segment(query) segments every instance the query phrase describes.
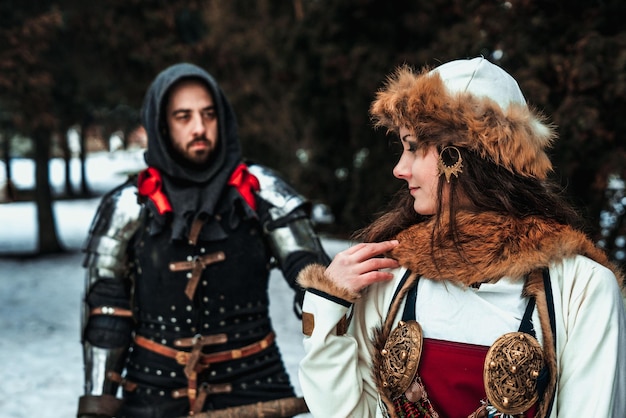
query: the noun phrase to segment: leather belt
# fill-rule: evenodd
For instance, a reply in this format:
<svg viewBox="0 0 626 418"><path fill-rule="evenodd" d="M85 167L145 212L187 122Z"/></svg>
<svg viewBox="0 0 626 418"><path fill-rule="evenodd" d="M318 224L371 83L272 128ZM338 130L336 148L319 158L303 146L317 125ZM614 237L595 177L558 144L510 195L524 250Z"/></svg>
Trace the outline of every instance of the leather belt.
<svg viewBox="0 0 626 418"><path fill-rule="evenodd" d="M236 349L207 354L200 354L199 363L206 365L247 357L262 351L270 346L275 341L275 334L271 331L266 337L252 344ZM135 336L135 343L139 346L148 350L167 357L175 359L180 364L185 366L192 354L191 352L179 350L170 347L153 341L141 336ZM225 334L216 334L218 335L208 337L219 337L220 341ZM199 337L206 339L207 337ZM225 337L223 342L226 342Z"/></svg>
<svg viewBox="0 0 626 418"><path fill-rule="evenodd" d="M200 352L204 346L226 342L227 337L224 333L211 336L197 336L188 341L184 339L177 340L174 344L181 345L188 344L192 346L192 351L180 351L170 347L153 341L141 336L135 336L136 345L166 357L175 359L177 363L184 366L184 372L188 382L186 393L190 404L190 415L199 412L202 408L208 392L198 388L198 374L208 368L210 364L247 357L260 352L270 346L275 341L275 334L271 332L265 337L259 341L237 349L230 350L207 354Z"/></svg>

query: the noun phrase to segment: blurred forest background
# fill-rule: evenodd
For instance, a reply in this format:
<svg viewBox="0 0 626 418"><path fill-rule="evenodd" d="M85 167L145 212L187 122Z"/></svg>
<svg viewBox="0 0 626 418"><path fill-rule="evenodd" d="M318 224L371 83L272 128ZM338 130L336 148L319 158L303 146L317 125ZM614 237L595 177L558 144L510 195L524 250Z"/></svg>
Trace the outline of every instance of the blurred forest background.
<svg viewBox="0 0 626 418"><path fill-rule="evenodd" d="M80 158L84 160L90 135L106 139L118 131L126 147L138 128L140 104L148 84L162 68L186 60L202 66L215 76L236 110L245 157L279 169L306 197L329 206L336 222L322 226L328 234L344 237L369 222L402 184L390 175L396 157L389 152L386 132L372 130L368 115L368 106L387 75L403 62L416 67L481 55L502 66L518 80L529 102L557 125L560 138L551 154L556 168L555 175L576 205L583 210L596 240L621 261L624 248L622 217L625 201L621 187L626 157L626 3L622 0L488 0L272 0L105 0L92 2L80 0L2 0L0 7L0 153L10 180L10 158L26 157L36 160L36 190L31 196L38 203L39 253L61 251L55 232L47 167L50 156L72 157L66 135L70 128L81 134ZM89 196L88 178L77 191L67 182L66 197ZM35 146L20 155L26 140Z"/></svg>

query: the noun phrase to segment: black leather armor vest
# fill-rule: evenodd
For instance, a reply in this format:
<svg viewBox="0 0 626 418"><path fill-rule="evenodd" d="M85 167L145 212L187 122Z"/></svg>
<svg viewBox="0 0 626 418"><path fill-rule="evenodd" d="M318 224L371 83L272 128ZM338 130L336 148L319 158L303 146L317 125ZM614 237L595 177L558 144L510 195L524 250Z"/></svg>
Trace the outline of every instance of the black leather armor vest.
<svg viewBox="0 0 626 418"><path fill-rule="evenodd" d="M271 258L269 250L263 239L260 224L256 218L243 219L243 212L231 207L215 218L226 234L227 238L216 241L200 241L195 245L180 241L171 241L168 227L152 236L149 230L151 213L144 211L145 219L133 242L133 291L134 313L137 320L136 335L179 350L174 344L174 340L202 335L226 334L227 342L203 347L205 354L240 348L263 339L272 331L269 315L267 289ZM212 364L198 376L198 382L211 384L228 383L232 385L232 392L207 398L206 408L219 408L223 398L225 405L242 404L294 395L276 345L272 343L269 348L249 357ZM182 366L173 359L162 356L135 345L127 363L127 378L139 384L139 391L152 387L161 392L163 388L174 389L185 387L187 382ZM195 273L200 275L192 295L188 286ZM214 258L206 256L222 254ZM171 393L161 394L170 397Z"/></svg>

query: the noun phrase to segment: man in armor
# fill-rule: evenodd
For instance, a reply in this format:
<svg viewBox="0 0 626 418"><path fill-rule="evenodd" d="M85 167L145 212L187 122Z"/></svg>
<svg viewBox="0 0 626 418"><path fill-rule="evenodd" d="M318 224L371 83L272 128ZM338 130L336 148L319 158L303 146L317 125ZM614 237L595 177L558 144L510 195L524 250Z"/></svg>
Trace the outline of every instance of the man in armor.
<svg viewBox="0 0 626 418"><path fill-rule="evenodd" d="M86 390L79 400L78 417L169 418L266 402L300 407L276 344L269 315L267 286L270 270L277 265L295 292L294 306L298 314L302 293L295 280L301 269L310 264L330 262L310 222L310 205L273 171L259 165L242 163L234 112L214 78L196 65L184 63L168 67L155 78L145 96L141 117L149 139L145 158L148 168L104 196L93 221L85 247L86 284L83 307L82 334Z"/></svg>

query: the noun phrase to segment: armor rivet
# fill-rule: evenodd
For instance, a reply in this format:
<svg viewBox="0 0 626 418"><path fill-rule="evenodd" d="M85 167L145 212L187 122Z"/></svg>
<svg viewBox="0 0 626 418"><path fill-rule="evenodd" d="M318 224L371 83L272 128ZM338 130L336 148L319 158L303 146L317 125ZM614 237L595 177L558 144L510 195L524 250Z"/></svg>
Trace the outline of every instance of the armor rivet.
<svg viewBox="0 0 626 418"><path fill-rule="evenodd" d="M226 371L228 372L232 372L232 367L227 367Z"/></svg>
<svg viewBox="0 0 626 418"><path fill-rule="evenodd" d="M215 220L220 221L221 219L221 215L217 214L219 215L215 215Z"/></svg>
<svg viewBox="0 0 626 418"><path fill-rule="evenodd" d="M149 373L150 369L147 367L145 367L144 370L146 373Z"/></svg>
<svg viewBox="0 0 626 418"><path fill-rule="evenodd" d="M209 310L205 310L204 313L207 317L210 313L210 311Z"/></svg>
<svg viewBox="0 0 626 418"><path fill-rule="evenodd" d="M170 372L170 377L176 377L176 373L174 372Z"/></svg>
<svg viewBox="0 0 626 418"><path fill-rule="evenodd" d="M176 306L174 305L172 305L171 308L172 311L175 311L176 310Z"/></svg>
<svg viewBox="0 0 626 418"><path fill-rule="evenodd" d="M186 321L187 324L191 324L192 320L191 322L191 319L188 318Z"/></svg>
<svg viewBox="0 0 626 418"><path fill-rule="evenodd" d="M187 305L186 307L185 305L185 310L186 308L187 312L191 312L192 309L194 309L190 306L192 305Z"/></svg>
<svg viewBox="0 0 626 418"><path fill-rule="evenodd" d="M219 322L220 326L224 326L225 325L225 321L221 321Z"/></svg>
<svg viewBox="0 0 626 418"><path fill-rule="evenodd" d="M149 394L151 394L152 390L151 392L151 389L147 388L149 389L146 389L146 393Z"/></svg>
<svg viewBox="0 0 626 418"><path fill-rule="evenodd" d="M197 328L196 330L196 327L192 327L191 330L192 332L196 332Z"/></svg>
<svg viewBox="0 0 626 418"><path fill-rule="evenodd" d="M203 302L208 302L209 301L208 297L203 297Z"/></svg>
<svg viewBox="0 0 626 418"><path fill-rule="evenodd" d="M158 316L157 319L160 323L161 322L163 321L163 317L162 316Z"/></svg>
<svg viewBox="0 0 626 418"><path fill-rule="evenodd" d="M207 252L206 251L206 250L203 246L201 249L200 247L200 252L203 253Z"/></svg>
<svg viewBox="0 0 626 418"><path fill-rule="evenodd" d="M162 371L161 370L157 370L156 373L158 375L162 375Z"/></svg>
<svg viewBox="0 0 626 418"><path fill-rule="evenodd" d="M211 376L216 376L216 371L212 370L214 371L211 371Z"/></svg>
<svg viewBox="0 0 626 418"><path fill-rule="evenodd" d="M165 395L164 391L160 391L159 394L160 396L164 396Z"/></svg>
<svg viewBox="0 0 626 418"><path fill-rule="evenodd" d="M209 284L210 283L205 280L202 280L202 286L205 286Z"/></svg>
<svg viewBox="0 0 626 418"><path fill-rule="evenodd" d="M192 277L192 273L190 272L189 271L186 275L186 278L189 279Z"/></svg>
<svg viewBox="0 0 626 418"><path fill-rule="evenodd" d="M161 342L161 344L166 345L167 344L167 340L166 339L162 339Z"/></svg>
<svg viewBox="0 0 626 418"><path fill-rule="evenodd" d="M205 329L208 329L209 327L209 325L205 323L204 326Z"/></svg>
<svg viewBox="0 0 626 418"><path fill-rule="evenodd" d="M191 256L187 256L187 261L193 261L193 256L189 255Z"/></svg>

